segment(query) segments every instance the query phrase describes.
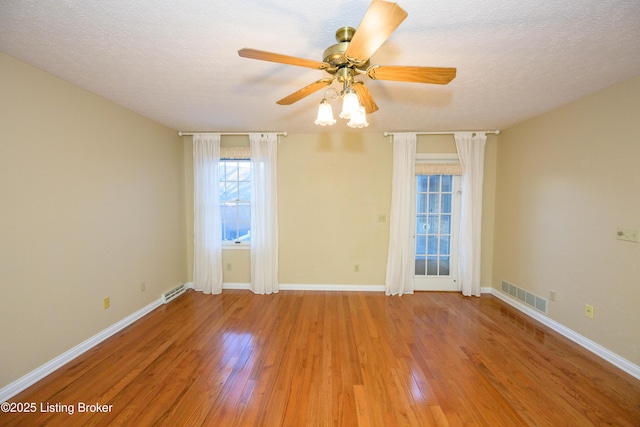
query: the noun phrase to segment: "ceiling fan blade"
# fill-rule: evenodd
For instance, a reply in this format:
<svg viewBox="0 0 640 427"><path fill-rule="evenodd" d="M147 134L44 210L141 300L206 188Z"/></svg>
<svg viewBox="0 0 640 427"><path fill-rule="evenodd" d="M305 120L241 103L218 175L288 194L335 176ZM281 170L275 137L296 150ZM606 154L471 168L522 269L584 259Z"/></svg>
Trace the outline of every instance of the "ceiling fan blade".
<svg viewBox="0 0 640 427"><path fill-rule="evenodd" d="M254 59L292 65L321 70L328 68L329 64L322 62L301 58L258 50L248 48L244 48L237 51L240 57Z"/></svg>
<svg viewBox="0 0 640 427"><path fill-rule="evenodd" d="M347 57L362 61L368 60L373 54L386 40L407 16L407 12L395 3L379 0L375 0L371 4L355 33L345 53Z"/></svg>
<svg viewBox="0 0 640 427"><path fill-rule="evenodd" d="M421 67L411 66L375 66L367 69L367 74L371 79L421 83L440 84L447 84L456 77L456 68Z"/></svg>
<svg viewBox="0 0 640 427"><path fill-rule="evenodd" d="M355 91L358 95L361 102L365 109L366 114L370 114L378 110L378 106L377 106L365 84L359 81L355 81L352 86Z"/></svg>
<svg viewBox="0 0 640 427"><path fill-rule="evenodd" d="M322 79L310 84L299 90L291 94L286 97L279 100L276 103L280 105L290 105L307 96L330 84L334 80L330 79Z"/></svg>

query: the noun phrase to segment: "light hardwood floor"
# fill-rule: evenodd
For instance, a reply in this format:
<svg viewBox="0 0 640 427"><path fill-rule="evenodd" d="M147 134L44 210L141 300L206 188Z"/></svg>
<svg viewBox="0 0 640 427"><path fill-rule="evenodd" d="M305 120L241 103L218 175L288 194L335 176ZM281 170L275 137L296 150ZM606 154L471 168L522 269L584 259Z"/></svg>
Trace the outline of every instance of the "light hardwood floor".
<svg viewBox="0 0 640 427"><path fill-rule="evenodd" d="M235 426L539 426L640 425L640 382L491 296L466 298L457 293L421 293L389 298L380 293L283 291L276 295L258 296L246 291L227 291L217 296L191 292L158 309L17 396L11 402L35 402L39 407L35 414L0 413L0 426L24 425ZM104 413L79 413L80 403L95 404L109 405ZM42 412L41 404L53 411Z"/></svg>

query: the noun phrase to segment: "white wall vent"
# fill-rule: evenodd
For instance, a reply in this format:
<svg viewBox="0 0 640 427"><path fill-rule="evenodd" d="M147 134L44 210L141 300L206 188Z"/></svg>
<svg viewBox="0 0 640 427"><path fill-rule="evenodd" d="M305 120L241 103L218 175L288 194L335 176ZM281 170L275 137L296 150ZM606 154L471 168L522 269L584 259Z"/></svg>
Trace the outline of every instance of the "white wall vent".
<svg viewBox="0 0 640 427"><path fill-rule="evenodd" d="M548 308L547 300L541 297L531 293L504 280L502 280L501 285L501 291L506 294L516 299L538 311L542 313L547 314L547 306Z"/></svg>
<svg viewBox="0 0 640 427"><path fill-rule="evenodd" d="M180 284L174 288L162 294L163 299L165 304L175 299L181 295L186 292L186 288L184 284Z"/></svg>

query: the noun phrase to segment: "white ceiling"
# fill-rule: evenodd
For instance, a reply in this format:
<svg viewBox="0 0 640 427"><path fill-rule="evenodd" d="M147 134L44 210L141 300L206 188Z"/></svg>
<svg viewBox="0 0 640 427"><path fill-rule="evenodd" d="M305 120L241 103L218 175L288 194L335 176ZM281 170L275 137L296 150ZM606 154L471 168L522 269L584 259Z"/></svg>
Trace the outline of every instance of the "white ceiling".
<svg viewBox="0 0 640 427"><path fill-rule="evenodd" d="M237 50L246 47L321 61L324 49L335 43L335 30L346 25L357 27L369 5L369 0L334 0L312 1L288 0L94 0L4 0L0 2L0 51L8 54L177 130L282 131L301 133L352 131L341 118L334 127L321 128L313 124L323 90L289 106L275 105L275 101L327 75L322 71L238 57ZM457 67L457 78L445 86L364 79L380 110L368 117L370 125L365 132L503 129L608 86L640 74L640 0L542 0L520 1L492 0L399 0L398 4L408 12L408 17L371 59L372 64Z"/></svg>

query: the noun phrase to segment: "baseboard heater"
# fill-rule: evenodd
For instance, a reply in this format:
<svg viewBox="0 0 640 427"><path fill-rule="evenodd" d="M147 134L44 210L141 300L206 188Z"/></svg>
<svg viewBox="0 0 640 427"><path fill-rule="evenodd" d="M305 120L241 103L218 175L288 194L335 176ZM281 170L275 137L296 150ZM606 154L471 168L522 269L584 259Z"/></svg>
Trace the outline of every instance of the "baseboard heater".
<svg viewBox="0 0 640 427"><path fill-rule="evenodd" d="M165 304L177 298L186 292L186 287L184 284L180 284L174 288L162 294L163 299Z"/></svg>

